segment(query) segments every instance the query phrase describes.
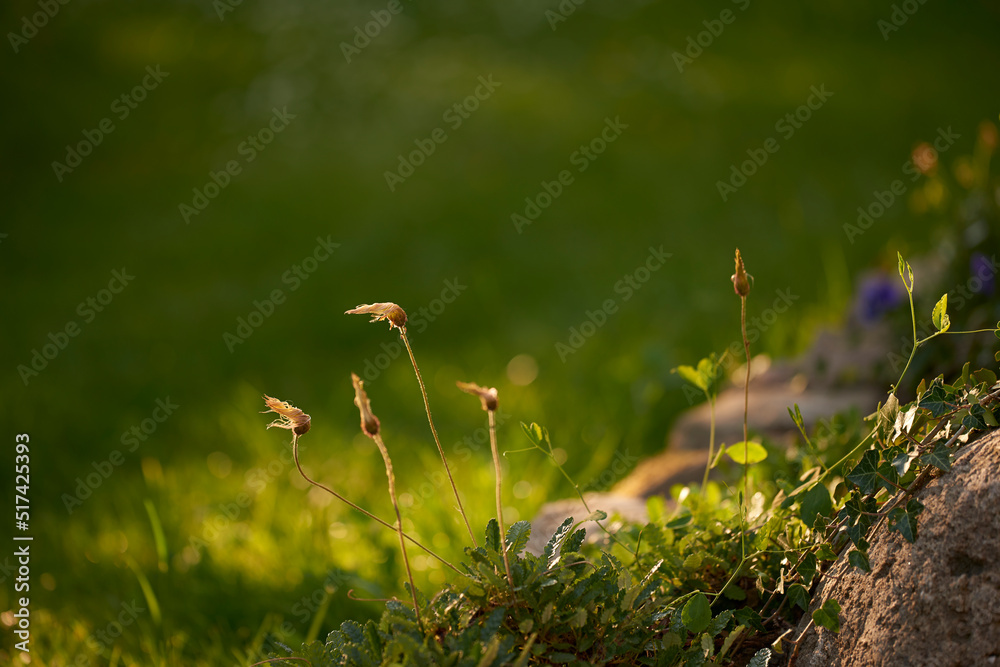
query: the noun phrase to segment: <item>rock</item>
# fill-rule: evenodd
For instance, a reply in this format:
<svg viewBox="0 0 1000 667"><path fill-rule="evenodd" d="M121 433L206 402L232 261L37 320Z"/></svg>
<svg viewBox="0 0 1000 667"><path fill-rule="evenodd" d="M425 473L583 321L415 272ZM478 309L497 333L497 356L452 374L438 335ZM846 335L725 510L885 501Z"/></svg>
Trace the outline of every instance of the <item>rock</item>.
<svg viewBox="0 0 1000 667"><path fill-rule="evenodd" d="M916 495L926 507L919 517L917 542L910 544L897 533L883 529L873 539L869 552L872 574L861 572L846 565L846 551L823 578L814 595L811 611L831 597L842 605L840 634L812 627L804 637L794 664L798 667L861 667L884 665L903 667L936 667L1000 665L1000 431L994 431L961 450L951 471L933 480ZM797 630L800 635L810 619L806 615Z"/></svg>

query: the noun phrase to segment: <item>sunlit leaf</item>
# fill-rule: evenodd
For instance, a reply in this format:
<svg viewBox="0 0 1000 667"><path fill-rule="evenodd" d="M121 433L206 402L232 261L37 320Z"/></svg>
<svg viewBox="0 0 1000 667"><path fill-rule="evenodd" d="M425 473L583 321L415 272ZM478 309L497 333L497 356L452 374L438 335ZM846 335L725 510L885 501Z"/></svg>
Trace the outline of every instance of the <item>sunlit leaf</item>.
<svg viewBox="0 0 1000 667"><path fill-rule="evenodd" d="M812 617L814 621L817 625L825 628L835 633L839 633L840 627L839 612L841 611L841 607L837 601L831 598L826 601L821 607L813 612Z"/></svg>
<svg viewBox="0 0 1000 667"><path fill-rule="evenodd" d="M948 472L951 468L953 460L953 456L950 449L943 443L939 443L934 449L920 456L920 463L933 465L944 472Z"/></svg>
<svg viewBox="0 0 1000 667"><path fill-rule="evenodd" d="M876 490L879 480L878 468L879 454L874 450L868 450L864 454L861 460L858 464L846 477L860 489L862 493L868 495Z"/></svg>
<svg viewBox="0 0 1000 667"><path fill-rule="evenodd" d="M802 496L800 512L800 516L803 522L808 526L812 526L818 513L819 514L827 515L832 509L832 500L828 490L823 484L817 483Z"/></svg>
<svg viewBox="0 0 1000 667"><path fill-rule="evenodd" d="M936 329L942 332L947 331L950 327L950 319L947 313L947 292L939 300L932 310L932 321Z"/></svg>
<svg viewBox="0 0 1000 667"><path fill-rule="evenodd" d="M848 555L848 560L851 565L866 572L871 572L871 568L868 555L865 552L857 550L852 550Z"/></svg>
<svg viewBox="0 0 1000 667"><path fill-rule="evenodd" d="M731 445L726 449L726 454L736 462L740 464L748 463L752 465L761 462L767 458L767 451L763 446L755 442L742 442Z"/></svg>

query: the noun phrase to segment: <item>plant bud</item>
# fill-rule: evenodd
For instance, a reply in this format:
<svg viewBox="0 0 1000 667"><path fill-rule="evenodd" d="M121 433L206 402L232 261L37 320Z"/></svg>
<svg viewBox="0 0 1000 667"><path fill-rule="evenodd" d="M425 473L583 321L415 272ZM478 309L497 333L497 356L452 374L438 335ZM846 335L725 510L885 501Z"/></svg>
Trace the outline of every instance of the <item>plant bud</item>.
<svg viewBox="0 0 1000 667"><path fill-rule="evenodd" d="M352 380L355 391L355 405L359 408L361 419L361 427L363 432L369 437L374 438L379 433L380 423L378 419L373 413L370 406L370 401L363 387L363 382L356 374L352 373Z"/></svg>
<svg viewBox="0 0 1000 667"><path fill-rule="evenodd" d="M735 273L731 278L736 294L741 297L745 297L749 294L752 277L747 273L739 250L736 248L735 259Z"/></svg>

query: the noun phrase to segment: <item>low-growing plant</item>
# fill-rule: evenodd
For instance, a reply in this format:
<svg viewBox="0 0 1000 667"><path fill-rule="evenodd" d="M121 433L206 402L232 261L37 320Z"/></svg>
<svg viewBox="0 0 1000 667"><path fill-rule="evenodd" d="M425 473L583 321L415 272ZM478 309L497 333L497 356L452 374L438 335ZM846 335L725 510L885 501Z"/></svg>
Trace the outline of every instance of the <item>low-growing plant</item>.
<svg viewBox="0 0 1000 667"><path fill-rule="evenodd" d="M601 524L608 514L591 508L571 478L589 515L581 520L565 519L538 555L526 550L532 526L524 520L505 528L502 503L502 477L496 433L497 389L461 382L458 388L479 397L487 414L495 474L496 517L487 523L482 546L472 537L457 568L404 533L389 457L361 381L354 375L355 401L362 414L362 430L377 443L384 460L397 522L389 524L306 475L298 461L297 439L311 428L309 416L287 403L265 396L266 406L282 418L271 425L292 430L296 466L305 479L398 534L413 607L389 599L379 622L345 622L322 642L311 642L283 657L272 654L265 662L293 661L319 667L335 665L444 665L483 667L505 665L697 665L766 667L776 654L791 663L805 634L815 625L838 632L840 604L831 598L813 612L805 632L794 636L795 623L810 608L811 592L832 561L844 556L858 569L869 571L868 548L876 532L885 527L915 541L921 504L912 496L934 475L949 470L955 450L977 433L997 425L992 406L1000 399L1000 386L992 370L964 371L948 384L943 377L918 383L916 400L901 406L896 394L907 368L873 415L864 438L843 419L822 422L809 435L797 405L788 410L804 439L783 456L768 456L769 442L751 442L748 426L750 355L745 326L749 278L738 250L733 285L741 301L741 324L748 369L744 384L744 439L724 450L741 468L738 488L708 479L722 452L714 452L714 410L705 475L698 494L689 487L674 487L670 499L650 498L646 525L625 522L614 532ZM457 575L430 596L416 589L407 562L407 539L455 571ZM703 391L712 406L721 380L720 361L714 356L676 370ZM353 309L389 321L405 340L405 312L394 303L382 303ZM556 461L546 428L534 423L521 425L532 446ZM918 341L914 327L913 351L939 334L951 333L944 296L932 313L938 333ZM583 523L595 522L613 538L605 544L587 542ZM414 363L429 422L454 491L459 496L432 421L422 380ZM913 273L900 256L900 276L912 296Z"/></svg>

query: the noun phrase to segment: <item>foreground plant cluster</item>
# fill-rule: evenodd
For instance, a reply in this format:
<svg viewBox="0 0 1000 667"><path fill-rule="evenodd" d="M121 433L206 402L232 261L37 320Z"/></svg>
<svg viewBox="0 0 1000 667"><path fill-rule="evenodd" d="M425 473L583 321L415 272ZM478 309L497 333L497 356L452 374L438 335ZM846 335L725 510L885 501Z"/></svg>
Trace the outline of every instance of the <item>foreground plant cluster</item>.
<svg viewBox="0 0 1000 667"><path fill-rule="evenodd" d="M587 516L564 521L538 556L526 551L531 525L520 520L505 530L502 513L502 483L495 430L498 390L460 382L458 388L479 398L488 418L495 467L497 517L488 523L480 545L465 515L443 450L437 445L471 541L460 564L450 563L402 531L391 459L362 381L353 378L362 431L375 442L384 459L396 522L383 520L304 474L298 460L298 439L310 430L310 417L290 404L266 396L267 409L280 415L273 425L292 431L296 465L306 479L397 534L409 581L404 600L390 599L379 622L346 622L326 638L256 664L471 666L530 665L731 665L756 667L793 662L800 640L817 626L839 632L839 604L833 598L813 610L804 633L794 629L811 607L811 592L832 561L845 556L854 567L870 572L867 549L878 530L897 531L912 543L917 537L921 504L913 497L928 480L949 471L956 449L997 423L994 412L1000 388L993 370L972 371L967 363L959 378L919 382L914 400L902 406L895 394L907 371L870 418L866 435L851 427L854 421L835 418L807 434L797 405L788 411L802 432L803 444L788 451L748 439L715 452L713 429L703 485L675 489L671 499L650 498L647 525L621 523L613 532L603 523L608 515L596 508ZM406 553L420 549L454 571L450 582L432 594L414 589ZM405 312L393 303L378 303L347 312L368 313L398 330L414 365L434 439L438 441L423 382L407 338ZM703 391L712 406L722 377L722 359L712 356L677 372ZM931 314L936 333L918 341L912 303L913 273L900 256L899 273L910 299L914 336L911 358L929 339L951 332L945 295ZM737 250L734 284L744 322L752 281ZM557 464L548 431L537 424L521 424L529 443ZM600 541L587 540L584 524L592 522ZM722 482L709 481L709 470L718 467Z"/></svg>

